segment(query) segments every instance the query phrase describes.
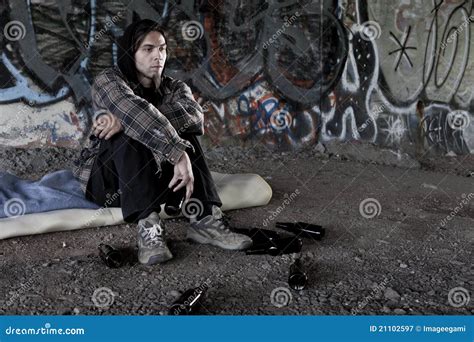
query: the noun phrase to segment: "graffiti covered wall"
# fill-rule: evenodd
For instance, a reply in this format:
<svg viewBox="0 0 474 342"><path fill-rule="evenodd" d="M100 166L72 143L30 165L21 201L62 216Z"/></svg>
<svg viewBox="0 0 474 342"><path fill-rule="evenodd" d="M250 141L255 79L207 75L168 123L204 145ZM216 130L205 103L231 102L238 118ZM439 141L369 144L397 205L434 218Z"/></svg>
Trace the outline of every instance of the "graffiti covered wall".
<svg viewBox="0 0 474 342"><path fill-rule="evenodd" d="M229 139L271 145L283 148L314 144L319 141L356 139L413 153L464 154L474 153L474 0L385 0L241 1L221 0L183 1L11 0L0 3L1 32L0 59L0 145L17 146L36 146L53 145L77 147L84 141L91 114L89 89L95 74L116 62L116 40L130 22L138 18L149 18L160 22L167 29L170 52L167 64L167 74L186 81L205 110L207 138L210 144L219 144Z"/></svg>
<svg viewBox="0 0 474 342"><path fill-rule="evenodd" d="M323 139L340 138L352 138L373 141L379 144L410 149L408 145L415 145L411 151L465 154L474 152L474 124L472 119L474 111L474 59L472 55L474 51L474 23L473 1L441 0L405 0L390 1L374 0L369 2L361 1L343 1L338 3L337 11L348 35L348 53L341 79L327 99L322 97L321 114L322 125L321 134Z"/></svg>

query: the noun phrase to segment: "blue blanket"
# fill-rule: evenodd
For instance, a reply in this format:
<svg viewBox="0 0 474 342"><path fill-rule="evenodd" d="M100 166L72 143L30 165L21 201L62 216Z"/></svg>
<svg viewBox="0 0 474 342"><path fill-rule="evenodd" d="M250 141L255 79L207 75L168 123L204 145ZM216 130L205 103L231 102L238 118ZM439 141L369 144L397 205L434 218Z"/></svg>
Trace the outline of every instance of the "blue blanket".
<svg viewBox="0 0 474 342"><path fill-rule="evenodd" d="M11 217L17 217L26 214L44 212L55 210L76 208L91 209L99 209L98 205L85 199L84 195L80 188L80 184L74 177L71 170L61 170L47 174L39 180L35 181L24 180L14 175L4 172L0 172L0 218Z"/></svg>

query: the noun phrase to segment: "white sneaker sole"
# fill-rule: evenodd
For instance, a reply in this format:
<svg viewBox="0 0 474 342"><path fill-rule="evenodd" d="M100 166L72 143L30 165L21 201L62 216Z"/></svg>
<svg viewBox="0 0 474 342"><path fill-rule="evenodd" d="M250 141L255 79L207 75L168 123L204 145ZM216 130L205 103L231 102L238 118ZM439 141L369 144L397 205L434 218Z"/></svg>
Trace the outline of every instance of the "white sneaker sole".
<svg viewBox="0 0 474 342"><path fill-rule="evenodd" d="M165 262L173 258L173 256L170 252L169 254L157 255L152 256L147 259L143 259L145 258L139 256L138 258L140 263L146 265L150 266Z"/></svg>
<svg viewBox="0 0 474 342"><path fill-rule="evenodd" d="M248 248L252 245L252 241L244 241L243 243L234 245L229 245L217 240L208 238L201 235L192 231L187 233L187 239L194 242L202 244L207 244L219 247L223 249L230 250L243 250Z"/></svg>

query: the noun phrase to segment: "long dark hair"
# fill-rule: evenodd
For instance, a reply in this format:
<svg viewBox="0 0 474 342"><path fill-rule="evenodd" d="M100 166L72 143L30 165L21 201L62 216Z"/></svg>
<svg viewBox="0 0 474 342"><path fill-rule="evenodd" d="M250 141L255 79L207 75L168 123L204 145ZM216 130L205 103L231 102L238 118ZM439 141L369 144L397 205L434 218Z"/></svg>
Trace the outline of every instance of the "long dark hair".
<svg viewBox="0 0 474 342"><path fill-rule="evenodd" d="M167 44L166 34L163 28L155 21L148 19L144 19L132 23L125 29L124 33L118 42L118 49L117 64L120 70L128 80L134 84L138 84L137 71L135 66L134 55L148 33L155 31L161 33ZM162 71L162 77L164 76L166 65L166 60L165 65Z"/></svg>

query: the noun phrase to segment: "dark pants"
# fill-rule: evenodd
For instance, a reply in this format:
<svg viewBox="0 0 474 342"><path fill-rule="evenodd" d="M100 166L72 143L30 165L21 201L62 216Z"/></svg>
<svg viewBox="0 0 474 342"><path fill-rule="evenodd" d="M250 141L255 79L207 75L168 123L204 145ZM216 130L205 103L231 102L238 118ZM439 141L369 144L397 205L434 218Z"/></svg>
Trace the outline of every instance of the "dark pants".
<svg viewBox="0 0 474 342"><path fill-rule="evenodd" d="M93 166L85 197L101 206L112 207L121 207L125 222L135 223L144 218L154 211L159 213L161 204L166 202L167 197L171 192L168 185L174 175L174 166L165 160L161 165L162 171L156 175L158 168L152 153L146 146L121 132L116 134L108 140L103 140L97 157ZM189 147L186 151L191 161L194 178L194 190L191 197L200 200L206 209L213 205L222 206L217 190L204 157L202 148L196 136L181 134L182 138L187 140L194 146L195 154Z"/></svg>

